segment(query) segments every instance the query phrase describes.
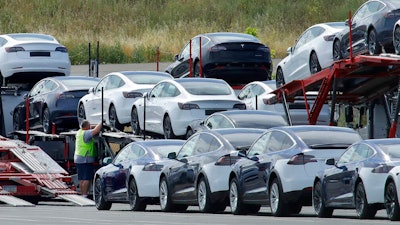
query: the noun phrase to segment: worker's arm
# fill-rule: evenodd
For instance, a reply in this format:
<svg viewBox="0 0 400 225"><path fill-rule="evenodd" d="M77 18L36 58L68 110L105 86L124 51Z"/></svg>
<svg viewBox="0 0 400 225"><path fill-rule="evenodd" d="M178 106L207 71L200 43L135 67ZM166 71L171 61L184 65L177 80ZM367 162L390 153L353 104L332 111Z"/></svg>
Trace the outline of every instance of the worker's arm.
<svg viewBox="0 0 400 225"><path fill-rule="evenodd" d="M98 134L101 130L102 124L102 122L101 122L95 126L92 132L93 137L94 136Z"/></svg>

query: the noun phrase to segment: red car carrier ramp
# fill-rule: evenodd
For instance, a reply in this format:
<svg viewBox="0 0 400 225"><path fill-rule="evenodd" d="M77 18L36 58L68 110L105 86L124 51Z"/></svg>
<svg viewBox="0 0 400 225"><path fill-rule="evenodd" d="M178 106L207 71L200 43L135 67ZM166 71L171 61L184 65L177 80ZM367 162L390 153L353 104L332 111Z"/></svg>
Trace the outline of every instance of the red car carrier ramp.
<svg viewBox="0 0 400 225"><path fill-rule="evenodd" d="M317 119L322 108L323 104L330 102L332 106L338 103L352 105L367 103L382 96L386 93L399 89L400 65L400 56L391 54L382 54L378 56L359 55L352 58L335 61L331 67L322 70L303 80L294 80L278 88L273 92L276 96L270 100L271 104L278 102L294 101L296 96L303 96L307 104L307 96L306 92L311 91L319 91L314 101L312 108L308 110L309 124L316 124ZM330 123L334 125L333 116L333 107L332 107Z"/></svg>
<svg viewBox="0 0 400 225"><path fill-rule="evenodd" d="M71 182L71 178L66 171L39 147L26 144L19 140L8 139L0 136L0 200L11 205L21 205L25 202L17 202L16 198L23 199L35 204L40 200L47 200L53 198L59 198L83 206L95 205L93 201L78 195L75 189L67 184ZM10 198L12 196L15 198Z"/></svg>

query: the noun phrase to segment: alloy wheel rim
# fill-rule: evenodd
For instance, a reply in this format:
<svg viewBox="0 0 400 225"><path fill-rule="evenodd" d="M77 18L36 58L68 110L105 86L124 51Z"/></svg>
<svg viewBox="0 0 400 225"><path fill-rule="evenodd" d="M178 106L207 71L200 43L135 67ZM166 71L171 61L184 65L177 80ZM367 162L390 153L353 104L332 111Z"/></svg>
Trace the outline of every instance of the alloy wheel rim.
<svg viewBox="0 0 400 225"><path fill-rule="evenodd" d="M370 55L373 55L374 54L376 50L376 46L377 44L375 40L375 36L374 32L371 32L369 38L369 51Z"/></svg>
<svg viewBox="0 0 400 225"><path fill-rule="evenodd" d="M317 213L321 211L322 205L322 197L320 188L318 184L317 184L314 189L314 194L313 198L314 204L314 208Z"/></svg>
<svg viewBox="0 0 400 225"><path fill-rule="evenodd" d="M400 29L398 26L395 30L394 37L394 41L393 39L395 49L397 54L399 54L400 52Z"/></svg>
<svg viewBox="0 0 400 225"><path fill-rule="evenodd" d="M392 184L389 184L387 191L385 194L385 205L386 211L389 217L392 217L394 213L395 204L395 200L393 196L394 196L394 188Z"/></svg>
<svg viewBox="0 0 400 225"><path fill-rule="evenodd" d="M235 211L237 210L238 198L238 193L237 186L235 182L232 182L230 190L230 194L229 195L231 211Z"/></svg>
<svg viewBox="0 0 400 225"><path fill-rule="evenodd" d="M166 206L168 196L166 183L163 181L160 186L160 204L162 208L165 208Z"/></svg>
<svg viewBox="0 0 400 225"><path fill-rule="evenodd" d="M204 210L206 203L206 189L204 181L203 181L201 182L200 183L198 189L198 203L201 210Z"/></svg>
<svg viewBox="0 0 400 225"><path fill-rule="evenodd" d="M43 116L43 124L42 124L44 132L48 132L49 131L50 123L49 125L50 121L49 114L47 110L45 110Z"/></svg>
<svg viewBox="0 0 400 225"><path fill-rule="evenodd" d="M278 185L275 183L273 183L271 187L270 196L270 203L273 214L274 213L276 212L278 207L279 201L279 192Z"/></svg>
<svg viewBox="0 0 400 225"><path fill-rule="evenodd" d="M358 188L357 189L356 197L355 201L356 205L356 210L358 215L361 215L361 213L365 206L365 204L363 196L363 192L360 187Z"/></svg>

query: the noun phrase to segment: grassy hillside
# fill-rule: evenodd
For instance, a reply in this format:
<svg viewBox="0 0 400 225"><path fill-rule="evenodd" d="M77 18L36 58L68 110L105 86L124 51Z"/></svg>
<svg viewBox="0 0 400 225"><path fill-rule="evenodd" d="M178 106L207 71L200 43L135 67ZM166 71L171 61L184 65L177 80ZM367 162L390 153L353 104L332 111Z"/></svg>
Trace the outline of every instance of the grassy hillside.
<svg viewBox="0 0 400 225"><path fill-rule="evenodd" d="M159 48L161 61L171 61L189 39L199 33L225 31L238 32L254 31L257 37L264 43L270 46L276 58L283 58L286 54L286 50L306 28L316 23L334 21L344 21L348 16L348 10L355 11L365 0L359 0L217 0L70 0L0 0L0 33L29 32L50 34L54 36L69 49L72 63L77 64L87 64L88 52L88 43L95 45L99 41L101 62L110 63L152 62L156 60L155 51Z"/></svg>

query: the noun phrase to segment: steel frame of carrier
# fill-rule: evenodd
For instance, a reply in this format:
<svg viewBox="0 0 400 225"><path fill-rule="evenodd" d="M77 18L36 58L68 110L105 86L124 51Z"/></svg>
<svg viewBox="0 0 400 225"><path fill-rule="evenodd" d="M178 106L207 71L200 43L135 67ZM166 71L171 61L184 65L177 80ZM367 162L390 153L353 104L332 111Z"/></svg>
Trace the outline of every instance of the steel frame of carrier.
<svg viewBox="0 0 400 225"><path fill-rule="evenodd" d="M314 74L303 80L294 80L278 88L274 91L275 99L271 99L271 103L280 102L284 104L289 121L290 117L287 105L287 102L293 101L295 97L303 95L305 102L308 115L309 124L315 125L323 104L330 102L331 106L330 125L335 125L334 117L335 105L339 103L350 105L355 105L368 104L379 98L384 97L386 93L392 92L393 93L397 92L397 99L392 106L393 106L391 111L388 105L385 105L385 110L389 115L390 130L387 137L394 137L396 132L399 111L400 89L399 76L400 78L400 56L389 54L382 54L378 56L360 55L346 59L335 61L332 66ZM311 108L308 107L308 102L306 94L307 91L319 91ZM373 125L373 120L369 122Z"/></svg>

